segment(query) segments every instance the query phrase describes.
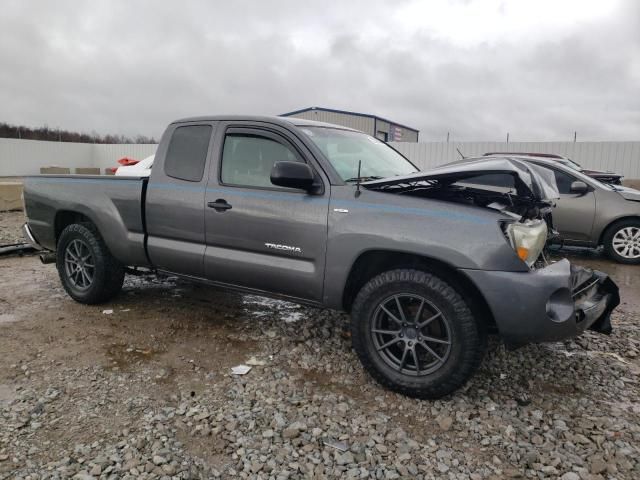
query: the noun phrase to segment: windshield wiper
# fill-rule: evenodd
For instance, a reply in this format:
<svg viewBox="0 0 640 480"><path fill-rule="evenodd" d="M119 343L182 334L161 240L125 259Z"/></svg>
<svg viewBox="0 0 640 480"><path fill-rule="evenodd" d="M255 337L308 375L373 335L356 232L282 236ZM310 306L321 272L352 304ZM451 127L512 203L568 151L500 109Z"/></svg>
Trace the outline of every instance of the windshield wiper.
<svg viewBox="0 0 640 480"><path fill-rule="evenodd" d="M376 180L381 179L386 177L378 176L363 176L361 177L354 177L344 180L346 182L360 182L372 180Z"/></svg>

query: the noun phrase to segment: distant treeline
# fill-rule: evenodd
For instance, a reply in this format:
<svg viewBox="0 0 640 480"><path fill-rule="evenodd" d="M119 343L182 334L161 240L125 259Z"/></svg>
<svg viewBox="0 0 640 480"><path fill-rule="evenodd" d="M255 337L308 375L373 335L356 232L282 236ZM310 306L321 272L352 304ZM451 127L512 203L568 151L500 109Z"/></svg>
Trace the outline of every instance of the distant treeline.
<svg viewBox="0 0 640 480"><path fill-rule="evenodd" d="M132 138L122 135L100 135L95 132L88 134L64 130L52 129L47 126L36 128L31 128L23 126L16 126L0 122L0 138L26 139L30 140L53 141L81 143L120 144L154 144L158 142L153 138L141 135Z"/></svg>

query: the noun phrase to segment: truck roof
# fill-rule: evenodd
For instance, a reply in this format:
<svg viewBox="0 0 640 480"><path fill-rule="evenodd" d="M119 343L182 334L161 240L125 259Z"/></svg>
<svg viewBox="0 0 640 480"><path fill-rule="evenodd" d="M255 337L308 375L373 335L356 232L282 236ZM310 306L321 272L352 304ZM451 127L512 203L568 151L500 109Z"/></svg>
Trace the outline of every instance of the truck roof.
<svg viewBox="0 0 640 480"><path fill-rule="evenodd" d="M296 126L311 126L335 128L345 130L357 131L357 130L339 125L329 123L303 119L294 117L265 116L249 115L208 115L206 116L189 117L174 121L172 124L203 121L252 121L273 123L285 126L295 125Z"/></svg>

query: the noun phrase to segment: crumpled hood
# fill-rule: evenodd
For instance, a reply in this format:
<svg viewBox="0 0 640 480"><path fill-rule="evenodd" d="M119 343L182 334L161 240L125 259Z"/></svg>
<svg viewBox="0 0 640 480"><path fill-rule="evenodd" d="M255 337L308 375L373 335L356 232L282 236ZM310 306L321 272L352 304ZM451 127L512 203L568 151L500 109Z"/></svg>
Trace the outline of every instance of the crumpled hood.
<svg viewBox="0 0 640 480"><path fill-rule="evenodd" d="M607 171L588 169L582 169L581 172L587 175L598 175L616 177L622 177L623 175L618 174L612 171Z"/></svg>
<svg viewBox="0 0 640 480"><path fill-rule="evenodd" d="M531 198L537 201L549 201L560 197L553 172L549 169L513 158L505 157L497 157L487 158L480 158L466 159L455 164L436 168L407 175L386 178L362 183L363 187L379 188L389 186L418 184L426 182L434 186L450 184L482 175L495 174L503 174L513 176L517 195Z"/></svg>
<svg viewBox="0 0 640 480"><path fill-rule="evenodd" d="M640 191L632 188L615 185L616 190L621 196L627 200L640 202Z"/></svg>

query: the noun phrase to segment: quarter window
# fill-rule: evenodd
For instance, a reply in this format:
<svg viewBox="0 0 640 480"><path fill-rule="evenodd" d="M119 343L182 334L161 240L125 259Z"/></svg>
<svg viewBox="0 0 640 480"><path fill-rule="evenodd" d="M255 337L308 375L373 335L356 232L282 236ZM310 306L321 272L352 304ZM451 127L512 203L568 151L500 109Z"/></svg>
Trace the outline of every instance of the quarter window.
<svg viewBox="0 0 640 480"><path fill-rule="evenodd" d="M208 148L212 130L212 127L207 125L191 125L176 128L172 135L166 155L164 168L166 175L175 178L192 182L198 182L202 180L205 167Z"/></svg>
<svg viewBox="0 0 640 480"><path fill-rule="evenodd" d="M272 139L255 135L241 134L228 134L225 138L222 158L221 177L222 183L241 186L273 187L270 178L271 171L274 164L279 161L302 161L295 151L287 146Z"/></svg>

